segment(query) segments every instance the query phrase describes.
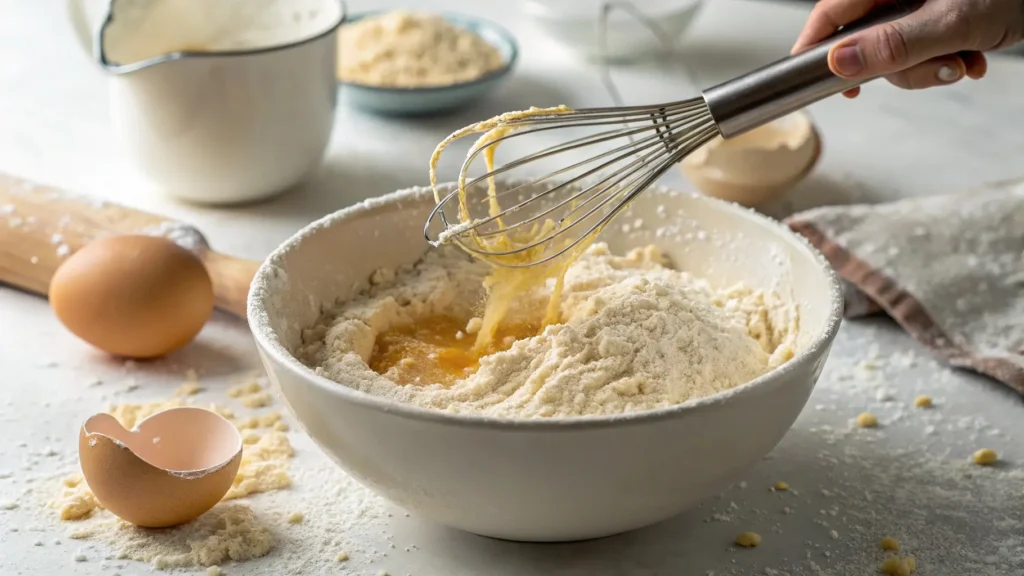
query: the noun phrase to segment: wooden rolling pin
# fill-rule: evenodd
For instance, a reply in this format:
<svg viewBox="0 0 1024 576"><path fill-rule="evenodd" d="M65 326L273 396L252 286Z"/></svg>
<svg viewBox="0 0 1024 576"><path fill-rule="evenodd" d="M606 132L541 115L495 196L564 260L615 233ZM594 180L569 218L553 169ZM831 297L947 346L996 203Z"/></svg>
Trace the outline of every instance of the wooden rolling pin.
<svg viewBox="0 0 1024 576"><path fill-rule="evenodd" d="M51 278L64 259L93 240L106 236L126 234L144 234L166 237L191 250L202 260L213 282L216 307L244 319L249 285L260 263L220 254L212 250L201 233L190 225L142 211L40 185L0 173L0 281L41 295L47 295Z"/></svg>

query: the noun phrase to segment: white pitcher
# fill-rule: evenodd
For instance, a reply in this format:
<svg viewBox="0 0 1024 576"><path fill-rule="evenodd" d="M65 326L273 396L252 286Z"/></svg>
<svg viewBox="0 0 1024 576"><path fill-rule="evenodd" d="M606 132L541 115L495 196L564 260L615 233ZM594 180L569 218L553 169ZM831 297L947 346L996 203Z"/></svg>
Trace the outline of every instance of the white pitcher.
<svg viewBox="0 0 1024 576"><path fill-rule="evenodd" d="M319 164L330 136L336 104L336 30L344 19L344 6L340 0L110 0L97 26L89 23L88 14L96 9L95 0L69 0L71 16L82 39L89 39L92 57L110 76L110 106L112 119L127 153L145 177L163 192L198 203L229 204L266 198L297 184Z"/></svg>

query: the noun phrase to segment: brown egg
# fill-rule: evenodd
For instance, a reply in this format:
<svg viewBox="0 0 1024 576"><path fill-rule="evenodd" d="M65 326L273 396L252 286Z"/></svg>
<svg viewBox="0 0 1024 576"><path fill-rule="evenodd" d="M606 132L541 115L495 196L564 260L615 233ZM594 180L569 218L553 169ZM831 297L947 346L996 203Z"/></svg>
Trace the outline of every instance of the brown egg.
<svg viewBox="0 0 1024 576"><path fill-rule="evenodd" d="M235 426L214 412L194 407L180 407L155 414L141 422L131 431L125 430L115 418L108 414L97 414L87 420L80 430L79 453L83 475L90 489L102 506L124 520L143 527L167 527L187 522L206 512L222 499L232 485L241 462L242 440Z"/></svg>
<svg viewBox="0 0 1024 576"><path fill-rule="evenodd" d="M204 266L197 256L169 240L157 237L128 235L105 238L90 243L67 259L55 272L49 287L50 304L60 321L72 332L87 342L114 355L136 358L147 358L161 356L182 347L193 339L211 315L214 302L212 282Z"/></svg>

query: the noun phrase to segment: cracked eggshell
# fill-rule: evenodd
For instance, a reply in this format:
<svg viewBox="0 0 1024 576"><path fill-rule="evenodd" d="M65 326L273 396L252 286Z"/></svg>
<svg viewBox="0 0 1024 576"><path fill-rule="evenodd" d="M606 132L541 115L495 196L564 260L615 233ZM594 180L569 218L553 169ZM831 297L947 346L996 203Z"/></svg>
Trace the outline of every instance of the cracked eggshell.
<svg viewBox="0 0 1024 576"><path fill-rule="evenodd" d="M132 430L126 430L113 416L103 413L89 417L80 430L79 453L83 474L90 488L102 506L124 520L143 527L167 527L188 522L212 508L229 491L238 470L242 453L242 439L235 426L214 412L194 407L179 407L157 413L142 421Z"/></svg>
<svg viewBox="0 0 1024 576"><path fill-rule="evenodd" d="M750 207L759 206L780 196L805 177L815 165L821 153L821 139L809 115L800 110L751 131L727 140L717 137L682 161L681 169L692 184L704 194Z"/></svg>

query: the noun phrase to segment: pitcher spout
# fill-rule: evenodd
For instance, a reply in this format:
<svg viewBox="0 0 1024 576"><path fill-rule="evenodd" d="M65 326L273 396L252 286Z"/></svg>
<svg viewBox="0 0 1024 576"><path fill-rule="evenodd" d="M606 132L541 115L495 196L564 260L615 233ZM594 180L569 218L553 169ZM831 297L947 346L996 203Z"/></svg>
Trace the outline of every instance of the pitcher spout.
<svg viewBox="0 0 1024 576"><path fill-rule="evenodd" d="M93 53L98 64L110 74L125 74L170 61L213 57L240 56L283 50L314 41L326 35L334 34L345 18L345 6L341 0L210 0L202 3L191 0L111 0L94 38Z"/></svg>

